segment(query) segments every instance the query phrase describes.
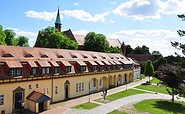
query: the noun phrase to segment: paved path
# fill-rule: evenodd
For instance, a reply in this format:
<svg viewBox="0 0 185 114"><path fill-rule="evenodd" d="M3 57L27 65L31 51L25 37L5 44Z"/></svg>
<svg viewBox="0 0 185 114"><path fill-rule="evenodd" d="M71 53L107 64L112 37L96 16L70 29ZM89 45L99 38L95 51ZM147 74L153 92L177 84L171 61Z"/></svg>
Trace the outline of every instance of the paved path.
<svg viewBox="0 0 185 114"><path fill-rule="evenodd" d="M171 96L170 95L160 94L136 94L138 95L134 95L119 99L106 104L104 104L95 108L91 109L92 110L87 110L73 109L69 109L63 114L96 114L94 113L101 114L106 114L123 106L130 104L134 104L141 101L149 99L163 99L170 100L171 98ZM177 100L182 101L184 101L185 103L185 99L183 98Z"/></svg>
<svg viewBox="0 0 185 114"><path fill-rule="evenodd" d="M49 107L51 107L51 109L41 113L44 114L62 114L68 109L71 107L84 103L89 101L89 95L86 96L78 98L63 102L59 103L53 104ZM141 80L134 82L130 83L126 85L121 86L111 89L108 90L108 95L116 93L127 89L132 88L141 84L142 83L146 82L148 79L149 78ZM101 92L97 92L99 93L92 94L90 95L90 99L91 101L99 98L102 98L101 94L103 93Z"/></svg>

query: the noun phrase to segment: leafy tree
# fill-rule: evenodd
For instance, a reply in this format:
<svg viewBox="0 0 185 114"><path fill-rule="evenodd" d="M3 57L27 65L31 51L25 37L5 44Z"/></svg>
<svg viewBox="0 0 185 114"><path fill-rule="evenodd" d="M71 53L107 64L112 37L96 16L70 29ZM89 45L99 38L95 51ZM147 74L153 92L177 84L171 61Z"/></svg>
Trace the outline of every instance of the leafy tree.
<svg viewBox="0 0 185 114"><path fill-rule="evenodd" d="M39 31L37 39L35 46L36 47L42 47L53 48L68 49L77 49L78 46L76 42L69 39L64 33L60 32L54 27L48 27L44 29L40 31Z"/></svg>
<svg viewBox="0 0 185 114"><path fill-rule="evenodd" d="M0 24L0 45L5 45L5 41L6 35L3 30L3 28Z"/></svg>
<svg viewBox="0 0 185 114"><path fill-rule="evenodd" d="M169 94L172 95L172 103L174 100L174 96L178 94L178 95L183 96L185 96L185 69L180 68L175 66L169 65L165 66L162 66L160 67L158 73L159 71L159 75L158 75L160 80L164 83L161 83L166 86L166 89Z"/></svg>
<svg viewBox="0 0 185 114"><path fill-rule="evenodd" d="M149 48L144 45L143 44L142 49L145 55L146 54L150 54L149 49Z"/></svg>
<svg viewBox="0 0 185 114"><path fill-rule="evenodd" d="M177 32L179 35L180 36L185 36L185 31L183 30L177 30ZM183 14L177 16L183 20L181 21L185 21L185 15Z"/></svg>
<svg viewBox="0 0 185 114"><path fill-rule="evenodd" d="M133 50L131 46L130 45L126 45L126 56L128 54L132 54L133 52Z"/></svg>
<svg viewBox="0 0 185 114"><path fill-rule="evenodd" d="M163 57L161 57L157 59L153 62L154 69L157 70L159 66L167 64L167 60Z"/></svg>
<svg viewBox="0 0 185 114"><path fill-rule="evenodd" d="M97 34L93 32L90 32L86 35L84 45L84 49L90 51L107 52L108 52L109 46L109 44L107 40L106 39L105 35L101 34Z"/></svg>
<svg viewBox="0 0 185 114"><path fill-rule="evenodd" d="M150 54L149 49L149 48L144 45L141 47L137 46L133 51L134 54Z"/></svg>
<svg viewBox="0 0 185 114"><path fill-rule="evenodd" d="M5 41L6 45L14 45L12 46L16 45L16 41L15 37L16 33L11 29L7 29L4 31L6 35Z"/></svg>
<svg viewBox="0 0 185 114"><path fill-rule="evenodd" d="M118 47L114 47L110 46L109 48L109 52L112 53L121 53L121 49Z"/></svg>
<svg viewBox="0 0 185 114"><path fill-rule="evenodd" d="M17 39L17 46L27 46L25 47L29 46L28 40L30 39L24 36L19 36Z"/></svg>
<svg viewBox="0 0 185 114"><path fill-rule="evenodd" d="M144 69L144 73L146 77L147 76L149 77L149 81L150 83L150 76L153 76L154 72L154 68L152 62L149 60L148 60L145 65Z"/></svg>

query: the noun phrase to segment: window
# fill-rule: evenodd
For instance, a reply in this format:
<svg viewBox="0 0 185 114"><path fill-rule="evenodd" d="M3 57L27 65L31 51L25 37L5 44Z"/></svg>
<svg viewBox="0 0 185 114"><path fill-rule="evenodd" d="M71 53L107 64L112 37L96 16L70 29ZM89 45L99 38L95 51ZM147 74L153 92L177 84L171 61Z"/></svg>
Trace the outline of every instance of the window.
<svg viewBox="0 0 185 114"><path fill-rule="evenodd" d="M49 74L50 72L50 68L46 67L48 68L42 68L42 74Z"/></svg>
<svg viewBox="0 0 185 114"><path fill-rule="evenodd" d="M59 72L59 67L55 67L54 70L54 74L60 73Z"/></svg>
<svg viewBox="0 0 185 114"><path fill-rule="evenodd" d="M37 68L32 68L32 75L36 75L37 73Z"/></svg>
<svg viewBox="0 0 185 114"><path fill-rule="evenodd" d="M118 70L121 69L121 65L118 65L117 68Z"/></svg>
<svg viewBox="0 0 185 114"><path fill-rule="evenodd" d="M84 83L82 83L82 91L84 91Z"/></svg>
<svg viewBox="0 0 185 114"><path fill-rule="evenodd" d="M111 70L111 66L109 64L107 67L107 70Z"/></svg>
<svg viewBox="0 0 185 114"><path fill-rule="evenodd" d="M71 71L71 66L66 66L66 73L72 72Z"/></svg>
<svg viewBox="0 0 185 114"><path fill-rule="evenodd" d="M32 89L31 85L29 85L28 88L31 89Z"/></svg>
<svg viewBox="0 0 185 114"><path fill-rule="evenodd" d="M4 103L4 95L0 95L0 105L3 105Z"/></svg>
<svg viewBox="0 0 185 114"><path fill-rule="evenodd" d="M116 69L116 65L113 65L113 70L115 70Z"/></svg>
<svg viewBox="0 0 185 114"><path fill-rule="evenodd" d="M80 66L80 72L82 72L86 71L86 66Z"/></svg>
<svg viewBox="0 0 185 114"><path fill-rule="evenodd" d="M78 83L76 83L76 92L78 92Z"/></svg>
<svg viewBox="0 0 185 114"><path fill-rule="evenodd" d="M93 65L92 69L93 71L97 70L97 65Z"/></svg>
<svg viewBox="0 0 185 114"><path fill-rule="evenodd" d="M58 94L58 87L56 85L55 90L55 94Z"/></svg>
<svg viewBox="0 0 185 114"><path fill-rule="evenodd" d="M104 71L104 66L102 64L100 67L101 72L103 69Z"/></svg>
<svg viewBox="0 0 185 114"><path fill-rule="evenodd" d="M93 87L96 87L96 79L93 79Z"/></svg>
<svg viewBox="0 0 185 114"><path fill-rule="evenodd" d="M79 93L81 90L81 83L79 83Z"/></svg>
<svg viewBox="0 0 185 114"><path fill-rule="evenodd" d="M22 76L22 69L20 68L13 69L15 68L11 69L10 70L10 76Z"/></svg>
<svg viewBox="0 0 185 114"><path fill-rule="evenodd" d="M39 86L40 85L36 84L36 88L39 88Z"/></svg>

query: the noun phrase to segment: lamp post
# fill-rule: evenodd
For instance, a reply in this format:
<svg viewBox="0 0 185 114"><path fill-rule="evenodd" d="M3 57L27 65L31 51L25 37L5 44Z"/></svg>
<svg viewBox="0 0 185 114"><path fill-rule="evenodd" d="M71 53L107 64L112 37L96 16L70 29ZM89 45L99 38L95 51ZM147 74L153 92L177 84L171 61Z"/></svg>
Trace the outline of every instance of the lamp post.
<svg viewBox="0 0 185 114"><path fill-rule="evenodd" d="M89 104L90 102L90 80L89 82Z"/></svg>

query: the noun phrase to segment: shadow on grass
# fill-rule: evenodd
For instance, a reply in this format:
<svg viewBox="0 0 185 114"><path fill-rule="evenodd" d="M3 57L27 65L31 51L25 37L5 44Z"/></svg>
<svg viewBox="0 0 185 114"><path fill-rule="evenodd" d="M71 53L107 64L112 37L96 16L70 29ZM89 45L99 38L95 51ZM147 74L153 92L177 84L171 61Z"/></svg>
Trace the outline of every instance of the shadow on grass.
<svg viewBox="0 0 185 114"><path fill-rule="evenodd" d="M173 102L173 103L170 101L156 101L156 103L152 105L155 107L166 111L171 112L175 114L179 113L183 113L184 114L185 112L185 105L181 104L178 102L179 103Z"/></svg>

